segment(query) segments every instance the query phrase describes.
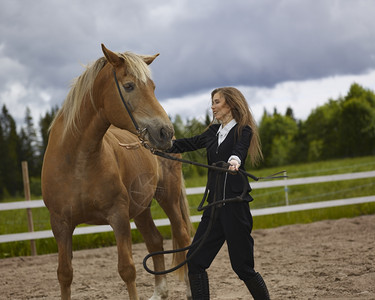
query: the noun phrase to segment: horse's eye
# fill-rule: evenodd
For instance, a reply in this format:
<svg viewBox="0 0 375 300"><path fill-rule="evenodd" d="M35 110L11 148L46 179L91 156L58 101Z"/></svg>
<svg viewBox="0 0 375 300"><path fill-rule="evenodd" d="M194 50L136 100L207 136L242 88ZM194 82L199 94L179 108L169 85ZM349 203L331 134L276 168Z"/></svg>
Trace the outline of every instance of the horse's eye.
<svg viewBox="0 0 375 300"><path fill-rule="evenodd" d="M135 86L136 85L132 82L127 82L129 83L125 83L123 86L126 92L130 92L134 90Z"/></svg>

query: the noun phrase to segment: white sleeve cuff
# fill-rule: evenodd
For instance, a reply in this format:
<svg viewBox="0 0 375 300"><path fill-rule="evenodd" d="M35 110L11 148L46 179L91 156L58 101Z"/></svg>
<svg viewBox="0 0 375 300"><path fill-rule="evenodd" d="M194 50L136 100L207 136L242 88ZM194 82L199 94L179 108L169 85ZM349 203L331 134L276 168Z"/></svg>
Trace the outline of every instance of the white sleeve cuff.
<svg viewBox="0 0 375 300"><path fill-rule="evenodd" d="M236 160L241 166L241 160L238 156L234 155L233 155L229 157L228 162L232 161L230 160Z"/></svg>

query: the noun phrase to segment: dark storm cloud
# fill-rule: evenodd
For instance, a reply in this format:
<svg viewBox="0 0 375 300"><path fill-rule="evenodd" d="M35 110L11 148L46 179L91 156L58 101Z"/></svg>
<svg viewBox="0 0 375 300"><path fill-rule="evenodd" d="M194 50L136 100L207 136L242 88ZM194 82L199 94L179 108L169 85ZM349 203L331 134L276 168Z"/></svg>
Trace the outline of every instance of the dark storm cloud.
<svg viewBox="0 0 375 300"><path fill-rule="evenodd" d="M181 80L175 85L171 84L166 92L168 96L174 96L184 90L212 87L219 85L234 85L271 86L281 81L311 79L342 74L357 74L374 67L375 63L375 29L373 15L375 6L370 6L370 2L334 1L273 1L251 2L239 1L227 6L218 6L197 18L185 22L176 21L174 28L176 38L173 49L168 51L167 58L176 57L175 61L167 66L167 71ZM171 83L165 74L164 81ZM185 33L178 36L178 32ZM159 83L161 76L157 76Z"/></svg>
<svg viewBox="0 0 375 300"><path fill-rule="evenodd" d="M87 64L102 56L100 42L115 51L131 51L143 54L162 53L151 66L157 87L156 93L160 101L208 90L223 85L269 87L284 81L313 79L344 74L359 74L375 68L375 7L371 1L353 1L349 0L335 1L318 0L256 1L125 1L121 0L105 1L42 1L0 0L0 100L8 105L10 96L18 104L40 107L60 105L68 91L71 80L83 71L81 64Z"/></svg>

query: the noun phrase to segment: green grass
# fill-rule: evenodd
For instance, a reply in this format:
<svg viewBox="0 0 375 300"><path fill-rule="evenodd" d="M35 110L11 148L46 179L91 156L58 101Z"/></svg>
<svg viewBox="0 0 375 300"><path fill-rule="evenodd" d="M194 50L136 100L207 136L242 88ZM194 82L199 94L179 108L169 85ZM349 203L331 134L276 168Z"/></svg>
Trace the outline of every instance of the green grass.
<svg viewBox="0 0 375 300"><path fill-rule="evenodd" d="M373 178L293 186L288 187L289 204L294 204L330 200L375 195L375 184ZM289 224L314 222L319 220L343 218L375 213L375 203L363 204L321 209L254 217L254 229L278 227ZM281 170L286 170L289 178L305 177L375 170L375 156L349 159L333 160L323 162L292 165L274 168L255 170L249 171L258 176L266 176ZM28 232L26 210L0 211L0 234L6 234ZM253 190L252 195L254 200L251 204L252 209L285 205L285 194L284 187L260 189ZM73 242L74 250L102 247L115 245L115 238L112 232L106 233L73 236ZM30 255L30 241L0 243L0 258ZM50 229L49 214L47 208L37 208L32 210L35 231L46 230ZM52 253L57 252L56 242L53 238L36 240L38 254ZM202 199L202 195L189 195L188 198L191 215L198 215L197 208ZM186 179L186 187L205 186L206 176L196 177ZM155 219L166 218L165 214L160 208L156 201L153 201L151 206L152 214ZM170 226L159 227L159 229L165 238L170 238ZM142 238L137 230L132 230L132 236L133 242L143 242ZM24 199L10 199L3 202L20 201ZM34 199L41 199L41 197L34 197Z"/></svg>

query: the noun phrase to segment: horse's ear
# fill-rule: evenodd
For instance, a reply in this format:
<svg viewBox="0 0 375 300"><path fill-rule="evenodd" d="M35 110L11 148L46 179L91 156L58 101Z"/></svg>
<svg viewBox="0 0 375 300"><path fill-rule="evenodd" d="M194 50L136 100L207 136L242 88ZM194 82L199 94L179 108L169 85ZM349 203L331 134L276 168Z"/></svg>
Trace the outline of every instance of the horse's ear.
<svg viewBox="0 0 375 300"><path fill-rule="evenodd" d="M113 65L115 67L119 66L124 63L124 59L120 56L108 49L103 45L105 44L101 44L102 50L105 56L109 63Z"/></svg>
<svg viewBox="0 0 375 300"><path fill-rule="evenodd" d="M144 61L147 65L150 65L154 60L158 55L159 57L159 53L156 54L151 56L150 54L149 56L143 55L142 57Z"/></svg>

